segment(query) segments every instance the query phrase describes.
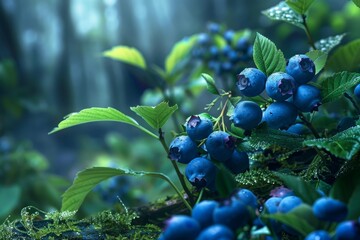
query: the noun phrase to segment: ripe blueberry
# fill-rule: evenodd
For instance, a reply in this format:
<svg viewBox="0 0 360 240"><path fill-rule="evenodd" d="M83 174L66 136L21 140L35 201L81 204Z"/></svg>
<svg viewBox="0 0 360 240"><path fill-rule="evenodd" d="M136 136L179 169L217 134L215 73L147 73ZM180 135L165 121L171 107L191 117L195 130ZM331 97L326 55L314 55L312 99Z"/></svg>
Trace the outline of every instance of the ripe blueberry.
<svg viewBox="0 0 360 240"><path fill-rule="evenodd" d="M216 23L211 22L211 24L210 22L207 26L208 31L213 34L219 33L220 29L220 25Z"/></svg>
<svg viewBox="0 0 360 240"><path fill-rule="evenodd" d="M356 240L360 239L360 225L358 222L354 221L344 221L339 224L336 229L336 239L341 240Z"/></svg>
<svg viewBox="0 0 360 240"><path fill-rule="evenodd" d="M312 232L306 236L305 240L331 240L331 237L327 231L323 230L317 230Z"/></svg>
<svg viewBox="0 0 360 240"><path fill-rule="evenodd" d="M196 239L197 240L219 240L217 239L226 240L231 240L235 239L235 236L232 230L227 227L223 225L217 224L215 224L203 230L200 234Z"/></svg>
<svg viewBox="0 0 360 240"><path fill-rule="evenodd" d="M284 101L286 102L275 102L269 105L265 111L263 113L263 121L267 123L270 128L279 129L286 129L294 123L295 123L297 116L297 112L298 114L296 107L291 103Z"/></svg>
<svg viewBox="0 0 360 240"><path fill-rule="evenodd" d="M246 130L250 130L254 128L261 122L262 118L262 113L261 109L257 103L250 101L240 101L236 106L234 110L233 114L230 118L233 122L235 126L242 128Z"/></svg>
<svg viewBox="0 0 360 240"><path fill-rule="evenodd" d="M298 55L296 55L290 58L287 63L286 66L286 73L287 73L293 77L298 84L304 84L310 81L315 75L315 65L313 61L307 56L302 54Z"/></svg>
<svg viewBox="0 0 360 240"><path fill-rule="evenodd" d="M299 197L295 196L289 196L284 198L283 198L279 204L278 209L279 212L283 213L287 213L289 212L301 204L302 204L302 200Z"/></svg>
<svg viewBox="0 0 360 240"><path fill-rule="evenodd" d="M227 133L222 131L213 131L208 137L205 143L206 148L211 157L221 162L223 162L231 158L232 155L235 148L235 138L231 136Z"/></svg>
<svg viewBox="0 0 360 240"><path fill-rule="evenodd" d="M249 169L249 158L247 153L245 152L240 152L236 150L235 149L230 159L224 162L224 164L233 174L237 174L242 173Z"/></svg>
<svg viewBox="0 0 360 240"><path fill-rule="evenodd" d="M195 141L204 139L206 138L212 133L213 129L213 125L212 121L208 118L201 116L193 116L195 115L191 116L186 125L186 131L188 135L191 139Z"/></svg>
<svg viewBox="0 0 360 240"><path fill-rule="evenodd" d="M189 136L177 136L170 144L168 157L172 160L177 161L181 163L187 164L188 163L193 159L199 156L197 145Z"/></svg>
<svg viewBox="0 0 360 240"><path fill-rule="evenodd" d="M205 33L201 33L200 35L199 33L198 39L199 40L197 40L200 45L208 45L211 41L211 39L209 35Z"/></svg>
<svg viewBox="0 0 360 240"><path fill-rule="evenodd" d="M233 201L235 201L237 200L242 202L243 203L247 206L249 206L255 209L258 207L257 198L254 194L254 193L247 189L241 189L235 193L232 198Z"/></svg>
<svg viewBox="0 0 360 240"><path fill-rule="evenodd" d="M168 220L166 221L166 225L161 237L165 240L172 240L195 239L198 235L200 232L200 226L198 222L194 219L188 216L182 215L175 215Z"/></svg>
<svg viewBox="0 0 360 240"><path fill-rule="evenodd" d="M239 51L246 53L248 49L249 45L249 42L247 37L241 37L241 39L240 37L236 43L236 49Z"/></svg>
<svg viewBox="0 0 360 240"><path fill-rule="evenodd" d="M223 36L225 40L229 43L231 43L233 38L235 34L233 30L227 30L224 34Z"/></svg>
<svg viewBox="0 0 360 240"><path fill-rule="evenodd" d="M275 100L279 101L283 101L287 99L293 95L295 91L296 87L296 83L293 77L286 73L281 72L277 72L272 74L268 77L265 87L268 96Z"/></svg>
<svg viewBox="0 0 360 240"><path fill-rule="evenodd" d="M266 208L266 213L273 214L278 212L278 207L282 199L283 198L277 197L272 197L268 199L267 199L265 203L264 204L265 210ZM270 222L272 229L277 233L279 233L281 231L281 227L283 225L279 222L275 220L271 219Z"/></svg>
<svg viewBox="0 0 360 240"><path fill-rule="evenodd" d="M354 89L354 95L358 98L356 99L360 99L360 84L358 84Z"/></svg>
<svg viewBox="0 0 360 240"><path fill-rule="evenodd" d="M248 97L253 97L258 95L263 92L265 88L266 76L263 72L255 68L245 68L244 70L237 75L237 83L236 83L238 88L242 94Z"/></svg>
<svg viewBox="0 0 360 240"><path fill-rule="evenodd" d="M218 203L216 201L212 200L204 200L194 206L192 212L192 218L198 221L202 229L203 229L213 224L213 214L214 210L218 205Z"/></svg>
<svg viewBox="0 0 360 240"><path fill-rule="evenodd" d="M327 197L324 197L317 199L313 205L313 212L316 217L321 220L328 221L339 222L345 219L347 215L348 211L347 207L343 202Z"/></svg>
<svg viewBox="0 0 360 240"><path fill-rule="evenodd" d="M189 162L190 163L186 166L185 173L186 177L190 183L194 186L198 188L202 188L206 187L212 190L215 186L216 168L214 164L209 160L203 157L198 157Z"/></svg>
<svg viewBox="0 0 360 240"><path fill-rule="evenodd" d="M297 90L293 96L293 103L300 111L305 112L310 112L317 111L319 106L321 105L321 94L320 90L316 87L311 85L305 84L304 85L300 85L297 89Z"/></svg>
<svg viewBox="0 0 360 240"><path fill-rule="evenodd" d="M246 225L250 219L250 214L248 210L246 205L240 201L234 200L236 201L230 200L225 200L223 203L219 204L217 208L215 208L213 215L214 223L217 224L221 224L225 225L233 230L235 230L240 227L242 227Z"/></svg>
<svg viewBox="0 0 360 240"><path fill-rule="evenodd" d="M300 123L296 123L292 125L286 130L286 132L298 135L302 135L310 132L309 131L309 130L304 124Z"/></svg>

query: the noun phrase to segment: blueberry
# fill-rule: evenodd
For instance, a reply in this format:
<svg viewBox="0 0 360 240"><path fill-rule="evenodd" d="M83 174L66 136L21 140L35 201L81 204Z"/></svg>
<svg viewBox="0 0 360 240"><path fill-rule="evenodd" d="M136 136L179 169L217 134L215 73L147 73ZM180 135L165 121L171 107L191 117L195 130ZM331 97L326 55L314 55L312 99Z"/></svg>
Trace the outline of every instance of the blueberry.
<svg viewBox="0 0 360 240"><path fill-rule="evenodd" d="M192 218L198 221L201 227L201 228L205 228L213 224L213 214L214 210L218 205L218 203L216 201L212 200L204 200L194 206L192 212Z"/></svg>
<svg viewBox="0 0 360 240"><path fill-rule="evenodd" d="M203 45L208 45L211 41L211 39L209 35L205 33L202 33L198 35L198 44L202 45L205 46Z"/></svg>
<svg viewBox="0 0 360 240"><path fill-rule="evenodd" d="M287 73L293 77L298 84L304 84L310 81L315 75L315 65L313 61L307 56L302 54L298 55L296 55L290 58L287 63L286 66L286 73Z"/></svg>
<svg viewBox="0 0 360 240"><path fill-rule="evenodd" d="M316 217L321 220L328 221L339 222L345 219L347 215L348 211L347 207L343 202L327 197L324 197L317 199L313 205L313 212Z"/></svg>
<svg viewBox="0 0 360 240"><path fill-rule="evenodd" d="M233 51L232 50L232 47L229 45L225 45L221 50L223 55L226 57L228 56L229 52Z"/></svg>
<svg viewBox="0 0 360 240"><path fill-rule="evenodd" d="M236 230L237 228L245 226L249 221L250 219L250 214L248 210L246 205L242 202L241 201L225 200L223 203L219 204L217 208L215 208L213 215L214 223L217 224L221 224L225 225L233 230Z"/></svg>
<svg viewBox="0 0 360 240"><path fill-rule="evenodd" d="M229 43L231 43L233 38L235 34L233 30L227 30L224 34L223 36L225 40Z"/></svg>
<svg viewBox="0 0 360 240"><path fill-rule="evenodd" d="M237 174L242 173L248 170L249 170L249 158L247 153L245 152L240 152L236 150L235 149L230 159L224 162L224 164L233 174Z"/></svg>
<svg viewBox="0 0 360 240"><path fill-rule="evenodd" d="M265 208L267 213L272 214L273 214L277 212L278 212L278 208L280 203L282 199L283 198L277 197L272 197L268 199L267 199L265 203L264 202L264 206Z"/></svg>
<svg viewBox="0 0 360 240"><path fill-rule="evenodd" d="M170 144L168 157L172 160L185 164L189 163L191 160L199 156L198 148L196 143L188 136L179 136L174 139Z"/></svg>
<svg viewBox="0 0 360 240"><path fill-rule="evenodd" d="M191 240L192 239L196 239L196 238L200 232L200 226L198 222L192 218L188 216L182 215L175 215L168 220L166 221L166 225L163 233L162 234L162 239L167 240L175 240L179 239L180 240L187 239Z"/></svg>
<svg viewBox="0 0 360 240"><path fill-rule="evenodd" d="M237 50L242 52L245 53L248 51L249 45L249 41L247 37L242 37L238 39L236 43L236 48Z"/></svg>
<svg viewBox="0 0 360 240"><path fill-rule="evenodd" d="M305 240L331 240L331 237L327 231L321 230L317 230L312 232L306 236Z"/></svg>
<svg viewBox="0 0 360 240"><path fill-rule="evenodd" d="M189 162L190 163L186 166L185 173L186 177L190 183L194 186L198 188L202 188L206 187L212 190L215 186L216 168L214 164L209 160L203 157L198 157Z"/></svg>
<svg viewBox="0 0 360 240"><path fill-rule="evenodd" d="M227 55L229 61L233 63L235 63L239 60L239 56L238 52L237 52L233 50L232 50L228 52Z"/></svg>
<svg viewBox="0 0 360 240"><path fill-rule="evenodd" d="M281 72L277 72L272 74L268 77L265 87L268 96L275 100L279 101L283 101L287 99L293 95L296 89L296 83L294 79L289 74Z"/></svg>
<svg viewBox="0 0 360 240"><path fill-rule="evenodd" d="M210 54L213 58L216 58L219 54L219 50L217 46L213 45L214 46L211 46L209 50Z"/></svg>
<svg viewBox="0 0 360 240"><path fill-rule="evenodd" d="M289 212L301 204L302 204L303 201L298 197L296 196L289 196L284 198L283 198L280 203L278 207L278 211L282 213L287 213Z"/></svg>
<svg viewBox="0 0 360 240"><path fill-rule="evenodd" d="M232 67L233 69L233 65L230 61L226 61L222 63L221 66L221 70L225 72L227 72L231 71Z"/></svg>
<svg viewBox="0 0 360 240"><path fill-rule="evenodd" d="M352 127L354 127L356 124L356 122L354 118L350 117L346 117L342 118L339 122L337 126L337 131L340 132Z"/></svg>
<svg viewBox="0 0 360 240"><path fill-rule="evenodd" d="M225 240L234 240L235 238L235 236L232 230L227 227L223 225L217 224L215 224L203 230L200 234L196 239L197 240L220 240L218 239Z"/></svg>
<svg viewBox="0 0 360 240"><path fill-rule="evenodd" d="M354 95L358 98L356 99L360 99L360 84L358 84L354 89Z"/></svg>
<svg viewBox="0 0 360 240"><path fill-rule="evenodd" d="M360 225L358 222L354 221L344 221L339 224L336 229L336 239L339 240L356 240L360 239Z"/></svg>
<svg viewBox="0 0 360 240"><path fill-rule="evenodd" d="M208 137L205 143L206 148L211 157L221 162L223 162L231 158L232 155L235 148L235 138L231 136L227 133L222 131L213 131Z"/></svg>
<svg viewBox="0 0 360 240"><path fill-rule="evenodd" d="M210 22L207 26L208 31L213 34L219 33L220 31L220 25L216 23L211 22L211 24Z"/></svg>
<svg viewBox="0 0 360 240"><path fill-rule="evenodd" d="M297 116L298 112L296 107L291 103L287 102L275 102L271 104L267 107L267 108L263 113L263 121L267 123L270 128L279 129L286 129L290 126L295 123Z"/></svg>
<svg viewBox="0 0 360 240"><path fill-rule="evenodd" d="M292 125L285 131L292 134L301 135L309 133L309 130L304 124L300 123L296 123Z"/></svg>
<svg viewBox="0 0 360 240"><path fill-rule="evenodd" d="M234 110L233 114L230 118L233 122L236 127L238 127L242 128L246 130L250 130L256 127L261 122L262 118L262 111L258 104L254 102L250 101L240 101L236 106Z"/></svg>
<svg viewBox="0 0 360 240"><path fill-rule="evenodd" d="M302 112L310 112L317 111L319 106L321 105L321 94L320 90L316 87L311 85L305 84L304 85L300 85L297 89L297 90L293 96L293 104Z"/></svg>
<svg viewBox="0 0 360 240"><path fill-rule="evenodd" d="M212 133L213 129L213 125L212 121L208 118L206 117L193 115L190 118L187 122L186 127L186 131L188 135L191 139L195 141L204 139L206 138Z"/></svg>
<svg viewBox="0 0 360 240"><path fill-rule="evenodd" d="M258 95L263 92L265 88L266 76L263 72L255 68L245 68L244 70L237 75L237 83L236 83L238 88L242 94L248 97L253 97Z"/></svg>
<svg viewBox="0 0 360 240"><path fill-rule="evenodd" d="M221 63L215 60L212 60L208 62L208 66L210 70L214 71L215 73L219 75L221 72Z"/></svg>
<svg viewBox="0 0 360 240"><path fill-rule="evenodd" d="M243 203L247 206L249 206L255 209L258 207L257 198L254 194L254 193L247 189L241 189L235 193L232 198L233 200L237 200L242 202Z"/></svg>

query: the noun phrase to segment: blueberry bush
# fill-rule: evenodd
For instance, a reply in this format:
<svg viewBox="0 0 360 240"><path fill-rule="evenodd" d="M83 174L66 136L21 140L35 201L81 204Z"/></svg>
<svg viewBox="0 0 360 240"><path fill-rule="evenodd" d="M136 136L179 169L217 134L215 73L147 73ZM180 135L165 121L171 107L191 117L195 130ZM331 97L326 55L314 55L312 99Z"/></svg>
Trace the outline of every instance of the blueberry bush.
<svg viewBox="0 0 360 240"><path fill-rule="evenodd" d="M269 37L248 29L236 31L216 23L210 23L204 33L195 34L176 43L164 62L164 69L149 64L138 50L125 46L117 46L104 52L104 56L135 66L146 74L154 87L144 93L142 103L150 103L129 108L147 124L141 124L134 118L114 108L90 108L68 115L51 133L81 124L99 121L115 121L135 127L162 146L169 159L158 160L172 166L177 178L170 178L166 173L107 167L92 167L79 172L73 183L63 195L61 213L73 216L83 203L87 195L102 181L119 176L152 177L162 179L172 187L175 195L152 216L146 218L148 222L161 227L161 232L156 227L146 238L154 239L360 239L360 176L360 123L359 119L360 65L360 39L353 39L342 45L345 34L325 37L316 41L310 31L308 19L314 0L286 0L262 13L271 19L291 24L304 30L304 38L297 41L308 41L309 47L291 56L286 56ZM128 223L126 230L131 232L138 216L124 207L123 219L118 215L106 221ZM114 236L107 232L108 237L127 239L127 234ZM197 106L204 100L209 100L202 110ZM353 4L360 7L360 1L353 0ZM98 237L103 238L101 228Z"/></svg>

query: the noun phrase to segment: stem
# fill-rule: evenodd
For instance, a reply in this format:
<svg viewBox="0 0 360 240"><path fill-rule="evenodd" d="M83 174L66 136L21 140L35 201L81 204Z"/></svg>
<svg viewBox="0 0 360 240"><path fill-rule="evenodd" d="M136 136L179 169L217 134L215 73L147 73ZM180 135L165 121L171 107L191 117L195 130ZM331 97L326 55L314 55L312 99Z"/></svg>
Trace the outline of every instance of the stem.
<svg viewBox="0 0 360 240"><path fill-rule="evenodd" d="M311 123L312 122L309 122L303 114L303 113L300 112L299 115L299 117L310 130L315 137L316 138L320 138L320 136L316 129L314 127Z"/></svg>
<svg viewBox="0 0 360 240"><path fill-rule="evenodd" d="M202 188L197 199L196 203L194 204L197 204L201 201L203 194L205 188Z"/></svg>
<svg viewBox="0 0 360 240"><path fill-rule="evenodd" d="M306 19L306 15L302 14L303 25L305 29L304 29L308 39L308 42L313 49L316 50L316 47L313 39L308 27Z"/></svg>
<svg viewBox="0 0 360 240"><path fill-rule="evenodd" d="M176 161L170 160L175 170L178 177L183 188L183 189L188 196L191 203L193 203L192 195L186 184L184 179L184 175L181 173L177 164ZM167 154L167 155L169 154L169 150L167 144L166 144L164 136L161 127L159 130L159 139L163 147Z"/></svg>
<svg viewBox="0 0 360 240"><path fill-rule="evenodd" d="M344 95L347 99L349 99L353 106L356 110L358 115L360 115L360 109L356 102L355 101L349 94L345 92Z"/></svg>

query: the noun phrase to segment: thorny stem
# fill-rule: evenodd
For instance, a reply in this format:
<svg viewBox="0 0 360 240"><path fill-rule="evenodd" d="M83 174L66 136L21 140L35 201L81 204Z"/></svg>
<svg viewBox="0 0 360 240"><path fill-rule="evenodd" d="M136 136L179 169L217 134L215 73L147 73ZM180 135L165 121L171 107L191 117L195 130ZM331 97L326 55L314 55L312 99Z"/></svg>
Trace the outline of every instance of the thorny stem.
<svg viewBox="0 0 360 240"><path fill-rule="evenodd" d="M188 188L186 184L184 179L184 175L181 173L177 164L176 161L170 160L174 168L182 186L185 192L188 196L190 202L193 204L193 198L192 194ZM159 139L163 147L167 154L168 156L169 152L169 149L165 141L165 139L161 128L159 128Z"/></svg>
<svg viewBox="0 0 360 240"><path fill-rule="evenodd" d="M349 99L353 106L356 110L358 115L360 115L360 109L356 102L355 101L348 93L344 93L344 96L348 99Z"/></svg>
<svg viewBox="0 0 360 240"><path fill-rule="evenodd" d="M299 115L299 117L310 130L315 137L316 138L320 138L320 136L316 129L314 127L311 123L312 122L309 122L303 114L303 113L300 112Z"/></svg>
<svg viewBox="0 0 360 240"><path fill-rule="evenodd" d="M302 14L302 17L304 29L308 39L308 42L313 49L316 50L316 47L313 39L308 27L306 19L306 15Z"/></svg>

